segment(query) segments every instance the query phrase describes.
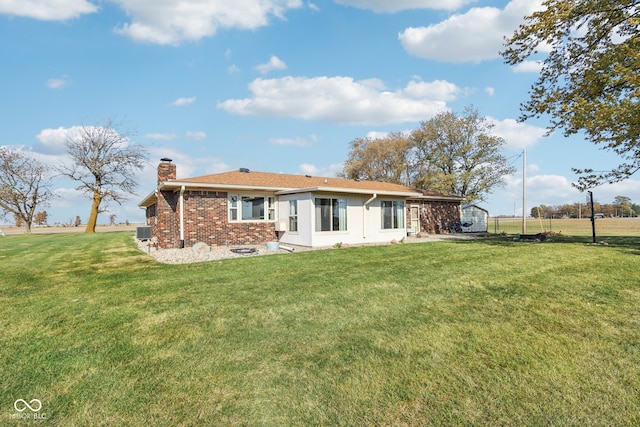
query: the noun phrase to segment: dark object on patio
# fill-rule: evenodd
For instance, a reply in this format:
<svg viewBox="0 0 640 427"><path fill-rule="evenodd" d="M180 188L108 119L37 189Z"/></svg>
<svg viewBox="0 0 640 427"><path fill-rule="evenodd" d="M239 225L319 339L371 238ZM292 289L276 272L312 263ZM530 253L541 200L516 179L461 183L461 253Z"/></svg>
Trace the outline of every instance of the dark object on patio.
<svg viewBox="0 0 640 427"><path fill-rule="evenodd" d="M249 255L257 253L257 249L255 248L236 248L232 249L229 250L234 253L244 255Z"/></svg>
<svg viewBox="0 0 640 427"><path fill-rule="evenodd" d="M545 241L547 236L543 233L539 233L537 234L517 234L515 239L514 240L520 241L541 242Z"/></svg>

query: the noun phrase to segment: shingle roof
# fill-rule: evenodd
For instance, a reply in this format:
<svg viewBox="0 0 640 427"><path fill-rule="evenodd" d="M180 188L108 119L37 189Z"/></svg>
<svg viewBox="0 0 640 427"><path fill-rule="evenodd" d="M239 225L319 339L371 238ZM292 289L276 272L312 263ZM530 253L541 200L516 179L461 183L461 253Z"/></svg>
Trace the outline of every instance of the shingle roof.
<svg viewBox="0 0 640 427"><path fill-rule="evenodd" d="M420 190L402 185L384 182L348 179L333 177L323 177L250 171L237 170L233 171L188 178L177 179L173 181L166 181L160 184L160 188L164 189L179 188L183 186L194 187L245 190L268 190L280 193L299 190L344 192L357 193L361 192L365 194L380 193L395 194L402 197L415 198L441 199L455 201L460 201L461 197L425 190ZM153 192L141 202L138 206L147 206L153 203L156 197Z"/></svg>
<svg viewBox="0 0 640 427"><path fill-rule="evenodd" d="M280 173L230 171L221 173L177 180L185 183L230 185L282 189L299 189L319 187L328 187L338 189L345 189L371 191L402 192L415 192L409 187L391 183L348 179L332 177L320 177L305 175L279 174Z"/></svg>

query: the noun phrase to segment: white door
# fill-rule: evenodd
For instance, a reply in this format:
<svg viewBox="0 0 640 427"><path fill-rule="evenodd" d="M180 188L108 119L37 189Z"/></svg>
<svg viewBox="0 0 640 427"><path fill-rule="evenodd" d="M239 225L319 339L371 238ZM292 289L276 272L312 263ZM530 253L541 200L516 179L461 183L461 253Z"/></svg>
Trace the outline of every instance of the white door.
<svg viewBox="0 0 640 427"><path fill-rule="evenodd" d="M410 208L411 214L411 229L415 230L416 234L420 232L419 206L411 206L411 210Z"/></svg>

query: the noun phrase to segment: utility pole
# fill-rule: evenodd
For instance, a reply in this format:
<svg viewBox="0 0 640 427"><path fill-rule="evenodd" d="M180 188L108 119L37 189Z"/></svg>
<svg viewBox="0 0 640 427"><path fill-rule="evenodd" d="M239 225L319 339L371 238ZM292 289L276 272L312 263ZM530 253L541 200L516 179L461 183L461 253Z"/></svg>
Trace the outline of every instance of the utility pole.
<svg viewBox="0 0 640 427"><path fill-rule="evenodd" d="M526 234L526 150L523 150L523 190L522 213L522 234Z"/></svg>

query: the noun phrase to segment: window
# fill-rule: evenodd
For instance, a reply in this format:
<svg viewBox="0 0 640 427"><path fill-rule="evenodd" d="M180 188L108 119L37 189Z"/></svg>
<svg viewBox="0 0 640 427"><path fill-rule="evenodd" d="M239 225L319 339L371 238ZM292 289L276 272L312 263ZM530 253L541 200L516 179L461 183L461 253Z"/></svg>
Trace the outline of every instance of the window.
<svg viewBox="0 0 640 427"><path fill-rule="evenodd" d="M268 197L267 200L267 210L268 212L267 217L269 221L275 221L275 198L273 197Z"/></svg>
<svg viewBox="0 0 640 427"><path fill-rule="evenodd" d="M230 214L229 212L229 217L231 221L237 221L238 219L238 196L234 195L233 195L231 196L230 197L229 203L230 209L229 207Z"/></svg>
<svg viewBox="0 0 640 427"><path fill-rule="evenodd" d="M266 219L270 221L274 221L276 216L275 201L275 197L255 196L249 196L229 195L229 221L262 221Z"/></svg>
<svg viewBox="0 0 640 427"><path fill-rule="evenodd" d="M316 231L345 231L347 228L347 218L346 199L334 199L316 198L315 201Z"/></svg>
<svg viewBox="0 0 640 427"><path fill-rule="evenodd" d="M404 201L381 201L382 219L382 229L404 229Z"/></svg>
<svg viewBox="0 0 640 427"><path fill-rule="evenodd" d="M241 217L243 221L249 221L264 220L264 197L243 196L241 199L241 210L242 214Z"/></svg>
<svg viewBox="0 0 640 427"><path fill-rule="evenodd" d="M298 219L297 200L290 200L289 203L289 231L293 232L297 232L298 230Z"/></svg>

